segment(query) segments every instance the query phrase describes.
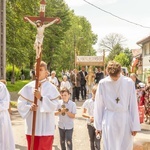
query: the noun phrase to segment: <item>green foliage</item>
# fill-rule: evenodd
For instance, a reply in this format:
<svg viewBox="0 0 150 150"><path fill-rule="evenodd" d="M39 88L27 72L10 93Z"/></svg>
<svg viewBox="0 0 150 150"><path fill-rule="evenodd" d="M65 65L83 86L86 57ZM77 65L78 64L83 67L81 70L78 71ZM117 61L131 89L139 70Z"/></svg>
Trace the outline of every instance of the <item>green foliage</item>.
<svg viewBox="0 0 150 150"><path fill-rule="evenodd" d="M7 85L7 87L9 92L19 92L22 87L28 83L29 83L29 80L19 80L14 83L16 84L11 84L8 80Z"/></svg>
<svg viewBox="0 0 150 150"><path fill-rule="evenodd" d="M116 44L110 52L108 56L108 60L111 61L109 60L114 60L115 57L120 54L123 50L123 49L120 44Z"/></svg>
<svg viewBox="0 0 150 150"><path fill-rule="evenodd" d="M10 81L12 77L13 70L13 66L8 64L6 67L6 77L7 81ZM19 80L20 78L20 74L21 76L20 72L19 67L18 69L15 65L14 70L15 80Z"/></svg>
<svg viewBox="0 0 150 150"><path fill-rule="evenodd" d="M15 101L10 101L10 106L14 108L17 108L17 102Z"/></svg>
<svg viewBox="0 0 150 150"><path fill-rule="evenodd" d="M30 78L30 69L25 68L24 70L23 68L23 73L24 75L26 80L29 80Z"/></svg>
<svg viewBox="0 0 150 150"><path fill-rule="evenodd" d="M75 59L74 54L76 48L78 55L95 55L96 53L92 46L92 45L96 43L97 39L97 35L92 32L91 25L85 17L76 16L72 10L70 10L66 3L62 0L47 0L46 11L45 17L59 17L61 20L60 24L55 24L47 28L46 29L44 35L43 51L42 58L44 61L48 63L48 69L51 70L53 69L59 72L63 69L74 69L74 63ZM33 46L36 34L36 29L29 23L24 21L23 18L25 16L39 16L39 5L40 0L8 0L7 3L6 15L7 21L6 19L7 28L6 32L7 42L7 63L13 66L17 66L21 71L21 68L32 68L35 61L35 51L33 48ZM25 70L25 77L28 78L27 73Z"/></svg>
<svg viewBox="0 0 150 150"><path fill-rule="evenodd" d="M114 60L120 63L122 65L120 66L129 67L130 63L128 56L124 53L120 53L120 54L116 56Z"/></svg>
<svg viewBox="0 0 150 150"><path fill-rule="evenodd" d="M132 51L127 48L125 50L124 48L124 53L125 53L129 60L129 64L127 65L131 65L133 57Z"/></svg>

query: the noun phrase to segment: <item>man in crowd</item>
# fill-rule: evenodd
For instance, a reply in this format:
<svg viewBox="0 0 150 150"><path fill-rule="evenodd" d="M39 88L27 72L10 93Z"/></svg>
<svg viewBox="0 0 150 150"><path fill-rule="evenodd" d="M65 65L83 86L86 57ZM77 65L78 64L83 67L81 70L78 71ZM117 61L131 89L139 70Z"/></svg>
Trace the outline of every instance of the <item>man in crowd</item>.
<svg viewBox="0 0 150 150"><path fill-rule="evenodd" d="M100 67L99 66L96 73L95 82L95 83L99 83L100 80L104 78L104 73L102 72Z"/></svg>
<svg viewBox="0 0 150 150"><path fill-rule="evenodd" d="M85 72L85 68L86 67L82 66L81 71L79 73L81 77L81 94L82 100L85 100L86 98L86 82L85 77L87 74L86 70Z"/></svg>

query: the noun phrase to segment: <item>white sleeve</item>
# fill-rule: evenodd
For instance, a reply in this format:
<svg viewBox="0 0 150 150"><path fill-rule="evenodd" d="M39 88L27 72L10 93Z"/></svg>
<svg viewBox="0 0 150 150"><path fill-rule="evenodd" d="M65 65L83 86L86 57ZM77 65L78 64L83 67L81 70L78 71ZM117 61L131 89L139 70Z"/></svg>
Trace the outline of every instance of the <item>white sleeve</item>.
<svg viewBox="0 0 150 150"><path fill-rule="evenodd" d="M136 95L135 86L133 82L131 86L131 92L132 90L130 98L130 105L129 103L130 107L129 105L130 113L131 128L131 131L140 131L141 130L139 118L138 107L137 103L137 99Z"/></svg>
<svg viewBox="0 0 150 150"><path fill-rule="evenodd" d="M76 114L76 105L73 101L73 105L71 113Z"/></svg>
<svg viewBox="0 0 150 150"><path fill-rule="evenodd" d="M59 86L58 80L59 79L55 78L56 84L55 82L56 86Z"/></svg>
<svg viewBox="0 0 150 150"><path fill-rule="evenodd" d="M18 100L18 104L17 105L18 111L23 119L27 118L27 116L31 113L30 109L31 107L31 103L26 100L21 96L19 96Z"/></svg>
<svg viewBox="0 0 150 150"><path fill-rule="evenodd" d="M68 80L67 83L67 87L70 91L71 88L71 86Z"/></svg>
<svg viewBox="0 0 150 150"><path fill-rule="evenodd" d="M88 100L87 100L83 103L82 108L87 109L88 109Z"/></svg>
<svg viewBox="0 0 150 150"><path fill-rule="evenodd" d="M50 100L47 96L43 96L43 99L41 103L40 112L50 112L48 113L53 112L57 109L58 106L58 104L57 100Z"/></svg>
<svg viewBox="0 0 150 150"><path fill-rule="evenodd" d="M96 129L97 130L101 131L102 129L102 122L104 107L105 109L102 97L101 85L99 82L98 87L96 93L94 105L94 125Z"/></svg>
<svg viewBox="0 0 150 150"><path fill-rule="evenodd" d="M52 112L56 110L58 106L58 100L57 102L59 95L60 97L60 94L57 89L56 86L55 87L52 83L51 86L52 87L46 90L48 91L45 91L50 93L46 95L47 96L43 95L43 99L41 103L40 110L42 112Z"/></svg>
<svg viewBox="0 0 150 150"><path fill-rule="evenodd" d="M7 110L9 107L10 99L10 95L5 85L6 84L0 83L0 111Z"/></svg>
<svg viewBox="0 0 150 150"><path fill-rule="evenodd" d="M60 85L60 90L64 89L63 88L63 80Z"/></svg>

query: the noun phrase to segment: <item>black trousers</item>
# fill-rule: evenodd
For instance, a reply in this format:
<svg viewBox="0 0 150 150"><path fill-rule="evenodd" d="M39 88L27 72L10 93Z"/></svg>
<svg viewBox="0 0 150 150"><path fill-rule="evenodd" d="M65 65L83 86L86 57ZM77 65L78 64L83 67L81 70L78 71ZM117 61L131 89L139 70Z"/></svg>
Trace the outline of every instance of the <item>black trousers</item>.
<svg viewBox="0 0 150 150"><path fill-rule="evenodd" d="M73 91L72 100L75 101L75 96L79 102L79 97L80 87L73 87Z"/></svg>
<svg viewBox="0 0 150 150"><path fill-rule="evenodd" d="M68 130L59 128L60 140L61 150L66 150L66 146L64 145L67 145L67 150L72 150L73 146L72 145L72 139L73 129Z"/></svg>
<svg viewBox="0 0 150 150"><path fill-rule="evenodd" d="M95 128L93 126L89 125L87 125L89 135L90 141L90 146L91 150L100 150L100 140L102 139L97 139L96 137Z"/></svg>
<svg viewBox="0 0 150 150"><path fill-rule="evenodd" d="M86 86L85 85L81 85L81 95L82 99L86 99Z"/></svg>

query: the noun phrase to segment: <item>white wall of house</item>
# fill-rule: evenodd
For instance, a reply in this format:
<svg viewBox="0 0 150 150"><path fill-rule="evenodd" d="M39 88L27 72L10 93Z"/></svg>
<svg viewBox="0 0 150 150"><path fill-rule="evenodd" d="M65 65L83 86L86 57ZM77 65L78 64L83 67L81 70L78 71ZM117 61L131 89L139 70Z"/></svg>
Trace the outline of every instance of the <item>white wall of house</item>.
<svg viewBox="0 0 150 150"><path fill-rule="evenodd" d="M143 45L143 54L142 52L143 58L143 71L148 70L150 69L150 42L149 42Z"/></svg>
<svg viewBox="0 0 150 150"><path fill-rule="evenodd" d="M146 68L147 70L150 69L150 55L148 56L143 57L143 72Z"/></svg>

